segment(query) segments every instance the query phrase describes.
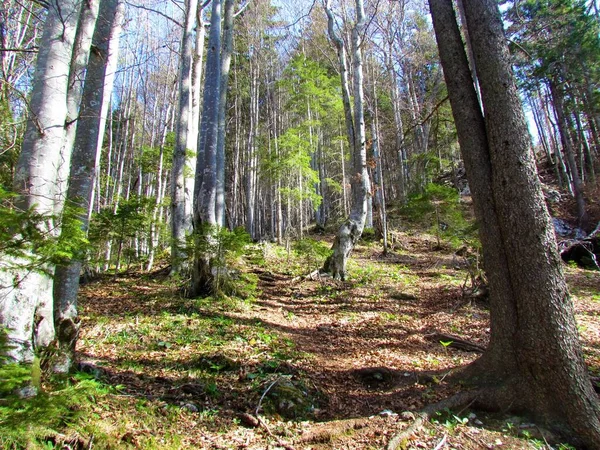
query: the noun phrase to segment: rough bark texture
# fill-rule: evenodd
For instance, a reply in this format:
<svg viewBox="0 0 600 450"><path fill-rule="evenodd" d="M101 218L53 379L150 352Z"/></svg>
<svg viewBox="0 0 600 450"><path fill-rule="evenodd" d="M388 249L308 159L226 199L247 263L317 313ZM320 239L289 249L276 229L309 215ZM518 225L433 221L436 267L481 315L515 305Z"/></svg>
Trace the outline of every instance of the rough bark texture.
<svg viewBox="0 0 600 450"><path fill-rule="evenodd" d="M110 96L112 86L105 85L110 43L119 37L121 19L123 15L123 3L118 0L102 0L97 24L93 37L94 52L90 56L82 98L79 123L75 138L66 201L67 208L77 208L82 230L87 233L89 223L88 219L97 161L98 143L104 133L101 115L105 95ZM82 255L76 255L68 264L57 266L55 270L54 287L54 321L56 329L57 352L54 356L53 367L54 372L66 373L71 369L79 325L77 306L80 273L82 265Z"/></svg>
<svg viewBox="0 0 600 450"><path fill-rule="evenodd" d="M70 65L80 2L73 0L48 2L48 11L37 61L26 131L14 178L14 188L19 195L17 206L23 209L33 208L41 214L53 214L53 210L61 148L63 143L67 113L67 94ZM54 337L52 294L52 278L46 274L54 268L44 267L47 272L24 270L0 270L0 325L11 328L8 339L16 346L11 354L17 361L32 362L35 348L46 347ZM48 222L44 231L51 232L55 227ZM19 264L19 260L10 262Z"/></svg>
<svg viewBox="0 0 600 450"><path fill-rule="evenodd" d="M490 279L491 321L491 343L485 354L462 374L476 383L495 385L488 397L479 401L486 406L523 411L589 448L600 448L600 428L597 399L585 367L575 325L572 306L562 272L551 222L546 208L529 141L526 125L514 79L497 3L492 0L464 0L485 113L485 125L482 119L450 0L429 0L451 102L480 225L486 271Z"/></svg>

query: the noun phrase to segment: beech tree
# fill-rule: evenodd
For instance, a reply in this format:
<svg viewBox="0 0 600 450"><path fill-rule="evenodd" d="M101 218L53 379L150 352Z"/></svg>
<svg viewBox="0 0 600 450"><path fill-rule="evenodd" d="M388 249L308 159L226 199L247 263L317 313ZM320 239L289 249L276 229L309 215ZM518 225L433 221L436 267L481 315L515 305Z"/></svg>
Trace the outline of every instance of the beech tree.
<svg viewBox="0 0 600 450"><path fill-rule="evenodd" d="M483 246L485 266L489 277L491 324L490 344L482 357L458 373L457 377L479 387L470 396L479 406L496 409L526 411L543 423L570 438L574 443L590 448L600 448L600 410L597 396L591 384L579 342L572 304L562 271L553 229L543 196L519 96L498 5L494 0L464 0L465 11L484 110L480 108L452 5L451 0L429 0L430 7L460 144L470 183Z"/></svg>
<svg viewBox="0 0 600 450"><path fill-rule="evenodd" d="M191 113L193 45L193 30L198 8L198 0L186 0L185 5L185 12L181 45L178 80L179 88L179 102L178 107L175 150L173 156L173 162L171 182L171 261L173 273L179 273L185 261L185 254L184 250L186 235L191 232L191 217L187 217L190 208L186 211L186 189L187 185L185 171L191 139L196 137L189 134L190 122L194 120ZM188 192L187 201L192 200Z"/></svg>
<svg viewBox="0 0 600 450"><path fill-rule="evenodd" d="M14 179L14 189L19 196L15 205L22 210L32 210L49 217L41 226L48 235L56 235L57 225L52 218L58 179L57 169L60 165L60 152L64 142L67 113L67 96L72 52L78 20L80 2L75 0L47 1L47 14L43 28L42 43L38 55L26 129ZM54 338L51 265L33 270L19 268L18 261L5 261L0 272L0 294L3 298L0 311L0 325L9 328L9 337L14 346L10 353L16 361L30 363L34 360L34 350L47 347ZM11 263L16 263L16 269L10 269Z"/></svg>
<svg viewBox="0 0 600 450"><path fill-rule="evenodd" d="M352 155L352 172L351 176L352 202L350 217L339 227L332 249L332 255L326 260L323 269L337 279L345 279L347 260L356 243L360 238L364 228L367 215L368 198L370 194L370 183L367 165L366 138L364 110L363 75L362 57L366 19L363 0L356 0L355 4L356 12L356 20L351 31L352 76L354 92L354 106L351 106L350 84L348 78L349 65L346 58L346 45L335 25L335 17L328 0L324 5L328 19L328 30L329 36L337 50L342 89L342 94L345 116L346 131Z"/></svg>
<svg viewBox="0 0 600 450"><path fill-rule="evenodd" d="M82 99L72 155L66 200L66 206L68 214L75 214L80 224L82 231L87 232L89 221L88 220L99 152L104 133L103 108L106 104L104 99L112 94L112 75L107 72L111 58L117 58L116 54L109 55L111 46L116 53L118 46L113 44L119 37L124 5L121 0L101 0L98 18L92 41L94 52L91 53L82 94ZM79 326L77 307L77 299L80 275L83 263L83 254L77 254L67 262L56 267L54 277L54 316L56 331L57 351L54 357L53 367L56 372L67 373L71 368Z"/></svg>
<svg viewBox="0 0 600 450"><path fill-rule="evenodd" d="M211 25L209 35L201 126L200 129L194 193L194 213L195 243L194 261L192 271L192 282L189 295L194 296L211 294L213 289L212 283L213 277L211 264L213 255L205 251L204 241L209 241L214 238L217 225L216 201L217 191L217 149L219 108L221 77L221 14L222 4L221 0L212 0Z"/></svg>

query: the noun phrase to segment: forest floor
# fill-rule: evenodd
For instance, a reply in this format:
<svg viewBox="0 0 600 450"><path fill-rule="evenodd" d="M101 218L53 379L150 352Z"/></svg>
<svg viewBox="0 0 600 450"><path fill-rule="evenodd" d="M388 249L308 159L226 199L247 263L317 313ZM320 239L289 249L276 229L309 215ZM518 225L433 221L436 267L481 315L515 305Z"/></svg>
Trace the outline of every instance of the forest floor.
<svg viewBox="0 0 600 450"><path fill-rule="evenodd" d="M452 395L458 388L443 381L450 370L478 358L478 347L485 347L489 332L486 299L466 295L470 285L469 262L449 247L439 249L433 236L399 233L393 250L384 256L378 243L361 243L352 254L347 282L296 277L317 267L318 262L288 255L280 248L268 243L255 246L260 257L248 269L258 277L258 288L252 300L184 299L164 272L103 277L83 285L80 300L83 327L78 349L83 368L114 388L94 401L78 432L82 448L94 435L94 448L319 449L383 449L392 436L412 423L402 412L413 411ZM549 448L545 432L523 417L466 410L440 415L402 445L406 449L516 449ZM600 273L566 266L586 358L593 376L600 376ZM462 350L438 333L455 336L476 345Z"/></svg>

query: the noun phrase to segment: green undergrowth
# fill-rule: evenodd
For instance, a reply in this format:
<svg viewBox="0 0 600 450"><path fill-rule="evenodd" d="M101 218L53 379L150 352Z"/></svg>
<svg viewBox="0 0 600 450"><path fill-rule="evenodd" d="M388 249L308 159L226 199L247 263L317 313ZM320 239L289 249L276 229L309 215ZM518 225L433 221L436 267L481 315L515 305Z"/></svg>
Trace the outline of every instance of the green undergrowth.
<svg viewBox="0 0 600 450"><path fill-rule="evenodd" d="M85 328L79 342L80 352L91 359L100 379L110 379L123 384L122 396L126 396L127 402L117 402L119 397L110 395L102 402L107 414L97 423L105 432L94 431L96 446L103 446L98 440L103 439L108 447L130 441L138 448L202 448L204 444L194 441L201 434L187 428L200 427L218 432L238 426L230 410L253 412L260 402L262 414L268 417L299 420L310 416L321 400L321 396L308 382L296 363L309 357L267 321L246 314L255 307L255 300L232 297L188 299L175 296L168 280L163 283L144 282L150 289L139 289L137 280L116 280L98 285L94 295L98 303L84 306ZM112 310L101 303L103 292L117 299ZM261 396L273 382L276 386L261 400ZM141 432L147 428L155 430L151 433Z"/></svg>
<svg viewBox="0 0 600 450"><path fill-rule="evenodd" d="M118 387L109 386L84 373L76 372L65 378L46 377L45 383L39 384L35 372L30 366L13 363L9 357L4 356L9 349L5 332L0 332L0 449L33 449L64 448L65 442L57 443L66 436L61 432L69 429L71 433L86 434L85 418L91 413L92 407L112 392L117 392Z"/></svg>

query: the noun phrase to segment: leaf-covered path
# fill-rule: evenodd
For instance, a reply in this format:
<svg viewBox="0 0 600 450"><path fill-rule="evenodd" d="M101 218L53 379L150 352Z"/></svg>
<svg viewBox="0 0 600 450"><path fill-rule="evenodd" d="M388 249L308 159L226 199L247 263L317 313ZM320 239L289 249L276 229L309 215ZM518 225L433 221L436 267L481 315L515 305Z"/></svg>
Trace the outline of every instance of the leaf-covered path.
<svg viewBox="0 0 600 450"><path fill-rule="evenodd" d="M455 388L443 382L448 370L476 359L478 353L457 348L438 334L456 336L479 346L486 346L488 317L484 298L466 295L470 283L467 258L448 249L436 249L433 239L404 235L396 248L385 257L375 245L360 245L353 255L348 282L293 277L290 266L301 263L264 246L262 263L251 268L258 277L258 292L253 302L181 299L162 273L98 280L84 286L82 303L84 327L78 349L87 369L119 389L95 404L108 447L181 448L382 448L397 431L411 424L400 413L417 409L451 395ZM544 441L539 430L523 418L491 416L466 411L440 418L408 442L406 448L462 448L533 448ZM599 340L600 274L569 268L586 355L593 372L600 369Z"/></svg>

